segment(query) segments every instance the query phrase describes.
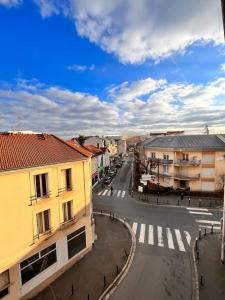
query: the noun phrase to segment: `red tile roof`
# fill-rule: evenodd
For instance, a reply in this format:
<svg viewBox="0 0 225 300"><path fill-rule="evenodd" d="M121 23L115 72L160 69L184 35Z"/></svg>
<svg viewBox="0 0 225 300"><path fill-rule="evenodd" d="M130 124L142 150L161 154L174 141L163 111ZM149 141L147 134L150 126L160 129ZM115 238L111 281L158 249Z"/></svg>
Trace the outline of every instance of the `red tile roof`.
<svg viewBox="0 0 225 300"><path fill-rule="evenodd" d="M0 171L2 171L32 167L48 165L81 160L86 159L86 157L69 145L63 140L53 135L45 134L33 134L11 133L0 133Z"/></svg>
<svg viewBox="0 0 225 300"><path fill-rule="evenodd" d="M86 144L82 146L87 149L89 151L95 155L99 155L103 154L102 150L98 148L93 145L89 144Z"/></svg>
<svg viewBox="0 0 225 300"><path fill-rule="evenodd" d="M89 151L80 145L75 143L73 140L69 140L68 142L67 140L67 144L68 144L74 148L74 149L83 155L87 157L90 157L94 155Z"/></svg>

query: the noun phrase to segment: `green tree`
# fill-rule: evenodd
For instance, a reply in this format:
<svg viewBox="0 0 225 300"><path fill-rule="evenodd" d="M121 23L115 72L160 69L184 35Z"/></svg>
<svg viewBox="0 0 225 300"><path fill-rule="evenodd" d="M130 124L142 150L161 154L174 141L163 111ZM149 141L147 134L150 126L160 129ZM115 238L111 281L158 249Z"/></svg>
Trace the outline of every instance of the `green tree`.
<svg viewBox="0 0 225 300"><path fill-rule="evenodd" d="M77 139L79 144L82 146L84 143L86 139L86 137L82 135L79 135Z"/></svg>

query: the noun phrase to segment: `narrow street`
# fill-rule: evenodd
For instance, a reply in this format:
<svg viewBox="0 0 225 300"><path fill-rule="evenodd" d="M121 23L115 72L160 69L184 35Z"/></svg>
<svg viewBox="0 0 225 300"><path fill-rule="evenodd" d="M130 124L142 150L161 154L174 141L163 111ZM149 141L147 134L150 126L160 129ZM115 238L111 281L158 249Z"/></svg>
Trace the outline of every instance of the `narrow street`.
<svg viewBox="0 0 225 300"><path fill-rule="evenodd" d="M191 299L192 293L192 276L190 259L191 251L191 246L198 233L199 226L210 226L213 221L218 228L222 212L219 210L213 210L170 206L153 206L134 199L129 195L128 189L131 176L131 161L130 157L119 171L112 184L114 190L112 195L111 195L109 186L93 196L94 200L94 211L112 212L122 217L126 217L136 234L137 242L137 248L133 263L127 275L111 298L124 300L127 299L182 299L187 300Z"/></svg>

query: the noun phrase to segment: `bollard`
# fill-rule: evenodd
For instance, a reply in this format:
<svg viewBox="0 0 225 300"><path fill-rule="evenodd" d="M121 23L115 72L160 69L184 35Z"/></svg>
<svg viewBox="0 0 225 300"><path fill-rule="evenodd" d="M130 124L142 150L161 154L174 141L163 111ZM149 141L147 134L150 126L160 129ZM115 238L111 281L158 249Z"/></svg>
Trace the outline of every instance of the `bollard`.
<svg viewBox="0 0 225 300"><path fill-rule="evenodd" d="M106 276L104 274L104 287L107 285L106 280Z"/></svg>
<svg viewBox="0 0 225 300"><path fill-rule="evenodd" d="M125 255L126 256L128 257L128 253L127 253L126 249L124 249Z"/></svg>
<svg viewBox="0 0 225 300"><path fill-rule="evenodd" d="M190 206L190 205L191 200L189 196L188 202L188 206Z"/></svg>
<svg viewBox="0 0 225 300"><path fill-rule="evenodd" d="M101 209L101 213L102 215L102 211Z"/></svg>
<svg viewBox="0 0 225 300"><path fill-rule="evenodd" d="M213 234L213 227L214 225L212 223L211 228L211 234Z"/></svg>
<svg viewBox="0 0 225 300"><path fill-rule="evenodd" d="M197 254L196 252L197 255L196 257L198 261L199 259L199 251L197 251Z"/></svg>
<svg viewBox="0 0 225 300"><path fill-rule="evenodd" d="M206 237L206 227L204 230L204 234Z"/></svg>
<svg viewBox="0 0 225 300"><path fill-rule="evenodd" d="M90 300L90 294L88 294L88 300Z"/></svg>
<svg viewBox="0 0 225 300"><path fill-rule="evenodd" d="M74 287L72 283L71 292L71 296L75 295L74 294Z"/></svg>
<svg viewBox="0 0 225 300"><path fill-rule="evenodd" d="M158 196L157 198L157 205L158 203Z"/></svg>
<svg viewBox="0 0 225 300"><path fill-rule="evenodd" d="M179 197L178 199L177 206L179 206Z"/></svg>
<svg viewBox="0 0 225 300"><path fill-rule="evenodd" d="M116 269L116 273L118 276L119 272L119 268L117 264Z"/></svg>
<svg viewBox="0 0 225 300"><path fill-rule="evenodd" d="M203 276L201 273L200 280L200 285L203 286L204 285Z"/></svg>
<svg viewBox="0 0 225 300"><path fill-rule="evenodd" d="M201 229L199 229L199 239L201 239Z"/></svg>

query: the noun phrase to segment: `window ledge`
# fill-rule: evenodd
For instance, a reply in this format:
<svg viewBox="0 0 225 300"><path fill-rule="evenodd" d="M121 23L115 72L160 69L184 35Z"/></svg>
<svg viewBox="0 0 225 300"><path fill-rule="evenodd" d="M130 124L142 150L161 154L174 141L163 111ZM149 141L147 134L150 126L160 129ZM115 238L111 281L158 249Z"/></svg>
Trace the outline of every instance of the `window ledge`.
<svg viewBox="0 0 225 300"><path fill-rule="evenodd" d="M71 225L72 225L77 222L77 218L74 216L73 218L67 221L65 221L60 224L60 228L63 229L64 229L70 226Z"/></svg>

